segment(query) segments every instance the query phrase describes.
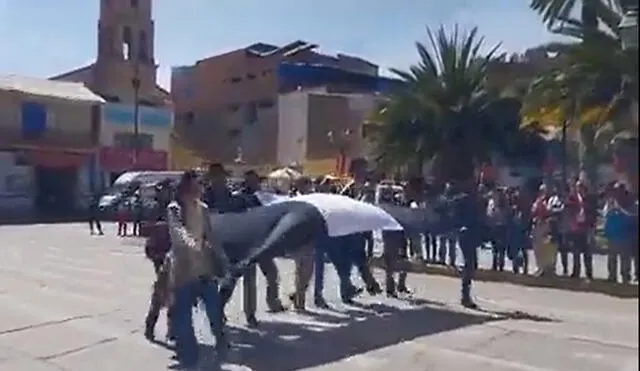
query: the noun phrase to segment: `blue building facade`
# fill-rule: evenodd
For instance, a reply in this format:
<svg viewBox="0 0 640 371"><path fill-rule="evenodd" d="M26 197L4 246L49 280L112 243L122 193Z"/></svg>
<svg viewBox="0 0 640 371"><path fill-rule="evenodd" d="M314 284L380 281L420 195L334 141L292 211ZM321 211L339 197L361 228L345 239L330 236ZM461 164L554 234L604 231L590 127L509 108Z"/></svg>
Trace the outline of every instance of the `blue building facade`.
<svg viewBox="0 0 640 371"><path fill-rule="evenodd" d="M288 62L283 62L279 64L278 73L281 92L285 92L295 90L299 87L305 88L336 85L347 86L355 92L367 92L372 93L376 92L385 95L391 94L403 88L404 84L401 80L350 71L337 67L319 64Z"/></svg>

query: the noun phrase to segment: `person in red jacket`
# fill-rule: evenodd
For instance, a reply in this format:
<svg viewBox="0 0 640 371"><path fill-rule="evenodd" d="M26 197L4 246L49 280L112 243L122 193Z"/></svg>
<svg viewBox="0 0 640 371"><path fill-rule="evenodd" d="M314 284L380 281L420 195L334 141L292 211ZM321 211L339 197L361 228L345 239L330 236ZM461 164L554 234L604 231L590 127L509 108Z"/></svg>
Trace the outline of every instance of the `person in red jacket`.
<svg viewBox="0 0 640 371"><path fill-rule="evenodd" d="M581 274L581 269L580 258L582 258L586 273L587 278L593 279L593 265L592 250L588 238L592 222L590 207L588 203L586 187L579 181L573 185L568 196L566 204L567 208L567 215L569 224L568 239L568 244L573 256L573 261L572 278L579 278Z"/></svg>

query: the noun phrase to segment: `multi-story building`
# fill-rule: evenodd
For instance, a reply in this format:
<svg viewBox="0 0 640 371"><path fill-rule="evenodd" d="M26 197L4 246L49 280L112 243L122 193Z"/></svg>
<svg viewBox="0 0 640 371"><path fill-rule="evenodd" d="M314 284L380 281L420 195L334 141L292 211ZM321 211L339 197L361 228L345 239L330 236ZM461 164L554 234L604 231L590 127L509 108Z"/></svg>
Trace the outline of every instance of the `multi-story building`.
<svg viewBox="0 0 640 371"><path fill-rule="evenodd" d="M372 93L390 88L395 81L379 77L377 66L360 58L343 55L331 56L317 52L317 46L300 40L281 47L260 43L199 61L191 66L174 68L172 72L171 94L176 113L176 130L185 141L210 161L226 163L241 162L253 165L288 165L279 153L279 143L289 137L280 134L279 116L283 111L278 107L280 94L322 86L327 94L325 100L335 99L329 93ZM305 138L306 154L312 158L327 156L334 158L337 154L335 142L327 140L327 132L344 132L347 119L336 112L327 112L333 108L320 109L318 104L310 105L314 132Z"/></svg>
<svg viewBox="0 0 640 371"><path fill-rule="evenodd" d="M93 156L98 137L101 109L104 100L79 83L53 81L42 79L10 75L0 77L0 216L30 215L34 212L62 214L85 207L92 188L94 169Z"/></svg>
<svg viewBox="0 0 640 371"><path fill-rule="evenodd" d="M350 160L358 158L369 158L371 153L366 135L364 123L370 119L374 111L379 110L385 99L382 95L370 93L343 93L331 92L324 88L315 88L296 91L280 94L278 101L278 130L277 163L285 165L294 164L304 170L306 174L317 175L331 173L342 175L348 171Z"/></svg>
<svg viewBox="0 0 640 371"><path fill-rule="evenodd" d="M157 85L156 80L157 67L154 56L154 22L152 18L152 0L101 0L97 39L97 57L95 63L52 77L51 80L59 80L81 82L104 98L108 103L104 106L100 139L99 166L102 170L104 185L109 184L116 176L125 171L134 169L157 170L167 169L171 135L173 124L173 113L168 92ZM136 110L138 110L137 120L138 132L135 134L136 118Z"/></svg>

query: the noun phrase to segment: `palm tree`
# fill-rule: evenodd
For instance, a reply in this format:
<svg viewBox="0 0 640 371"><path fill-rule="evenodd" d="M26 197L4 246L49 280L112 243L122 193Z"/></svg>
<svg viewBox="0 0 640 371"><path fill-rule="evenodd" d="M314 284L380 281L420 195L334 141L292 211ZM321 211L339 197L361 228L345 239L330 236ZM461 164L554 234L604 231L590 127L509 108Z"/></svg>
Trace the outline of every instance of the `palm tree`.
<svg viewBox="0 0 640 371"><path fill-rule="evenodd" d="M553 32L568 36L579 37L587 40L593 37L601 37L598 32L602 23L611 30L616 29L621 19L620 14L625 8L633 3L637 4L637 0L580 0L530 0L530 8L542 16L543 20L549 29ZM577 13L579 14L578 19L573 15Z"/></svg>
<svg viewBox="0 0 640 371"><path fill-rule="evenodd" d="M475 28L468 32L461 32L457 25L450 34L442 26L435 32L427 28L429 44L415 43L420 60L406 70L391 70L406 84L406 89L391 98L386 106L375 118L380 124L374 135L374 143L379 156L390 162L399 163L413 162L419 170L427 160L433 160L433 167L437 178L442 181L467 181L473 178L476 166L481 161L488 159L492 150L505 144L506 122L495 121L496 105L500 100L499 96L487 90L486 83L489 66L496 56L499 44L483 53L484 41Z"/></svg>
<svg viewBox="0 0 640 371"><path fill-rule="evenodd" d="M580 143L580 159L583 167L589 174L592 180L595 180L597 164L602 151L597 144L603 141L598 137L611 137L627 127L630 121L615 113L624 109L629 93L637 95L637 89L621 89L623 80L628 80L626 86L637 86L637 53L622 50L618 26L627 4L620 0L531 0L531 8L541 14L546 24L553 32L576 39L577 43L564 44L559 48L556 42L552 47L563 55L563 63L534 84L527 97L529 113L535 105L539 111L546 104L547 111L555 109L558 113L555 125L568 124ZM579 9L580 18L571 17ZM608 110L600 109L608 105ZM630 80L624 76L633 76Z"/></svg>

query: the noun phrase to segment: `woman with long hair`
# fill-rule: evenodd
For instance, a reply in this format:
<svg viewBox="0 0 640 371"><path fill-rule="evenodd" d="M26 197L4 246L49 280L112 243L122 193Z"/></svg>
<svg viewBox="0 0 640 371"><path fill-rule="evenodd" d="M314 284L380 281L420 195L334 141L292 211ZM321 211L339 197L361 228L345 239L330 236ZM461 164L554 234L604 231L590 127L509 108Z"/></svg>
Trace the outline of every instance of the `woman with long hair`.
<svg viewBox="0 0 640 371"><path fill-rule="evenodd" d="M212 245L212 232L208 220L208 208L201 200L202 190L195 171L185 171L176 187L175 200L167 206L167 220L171 242L171 249L168 260L170 267L169 284L172 294L172 330L176 343L176 351L178 359L184 366L191 367L198 363L198 345L194 332L192 317L192 305L199 299L204 305L213 335L216 337L217 347L225 346L221 308L217 279L226 272L227 258L219 247Z"/></svg>

